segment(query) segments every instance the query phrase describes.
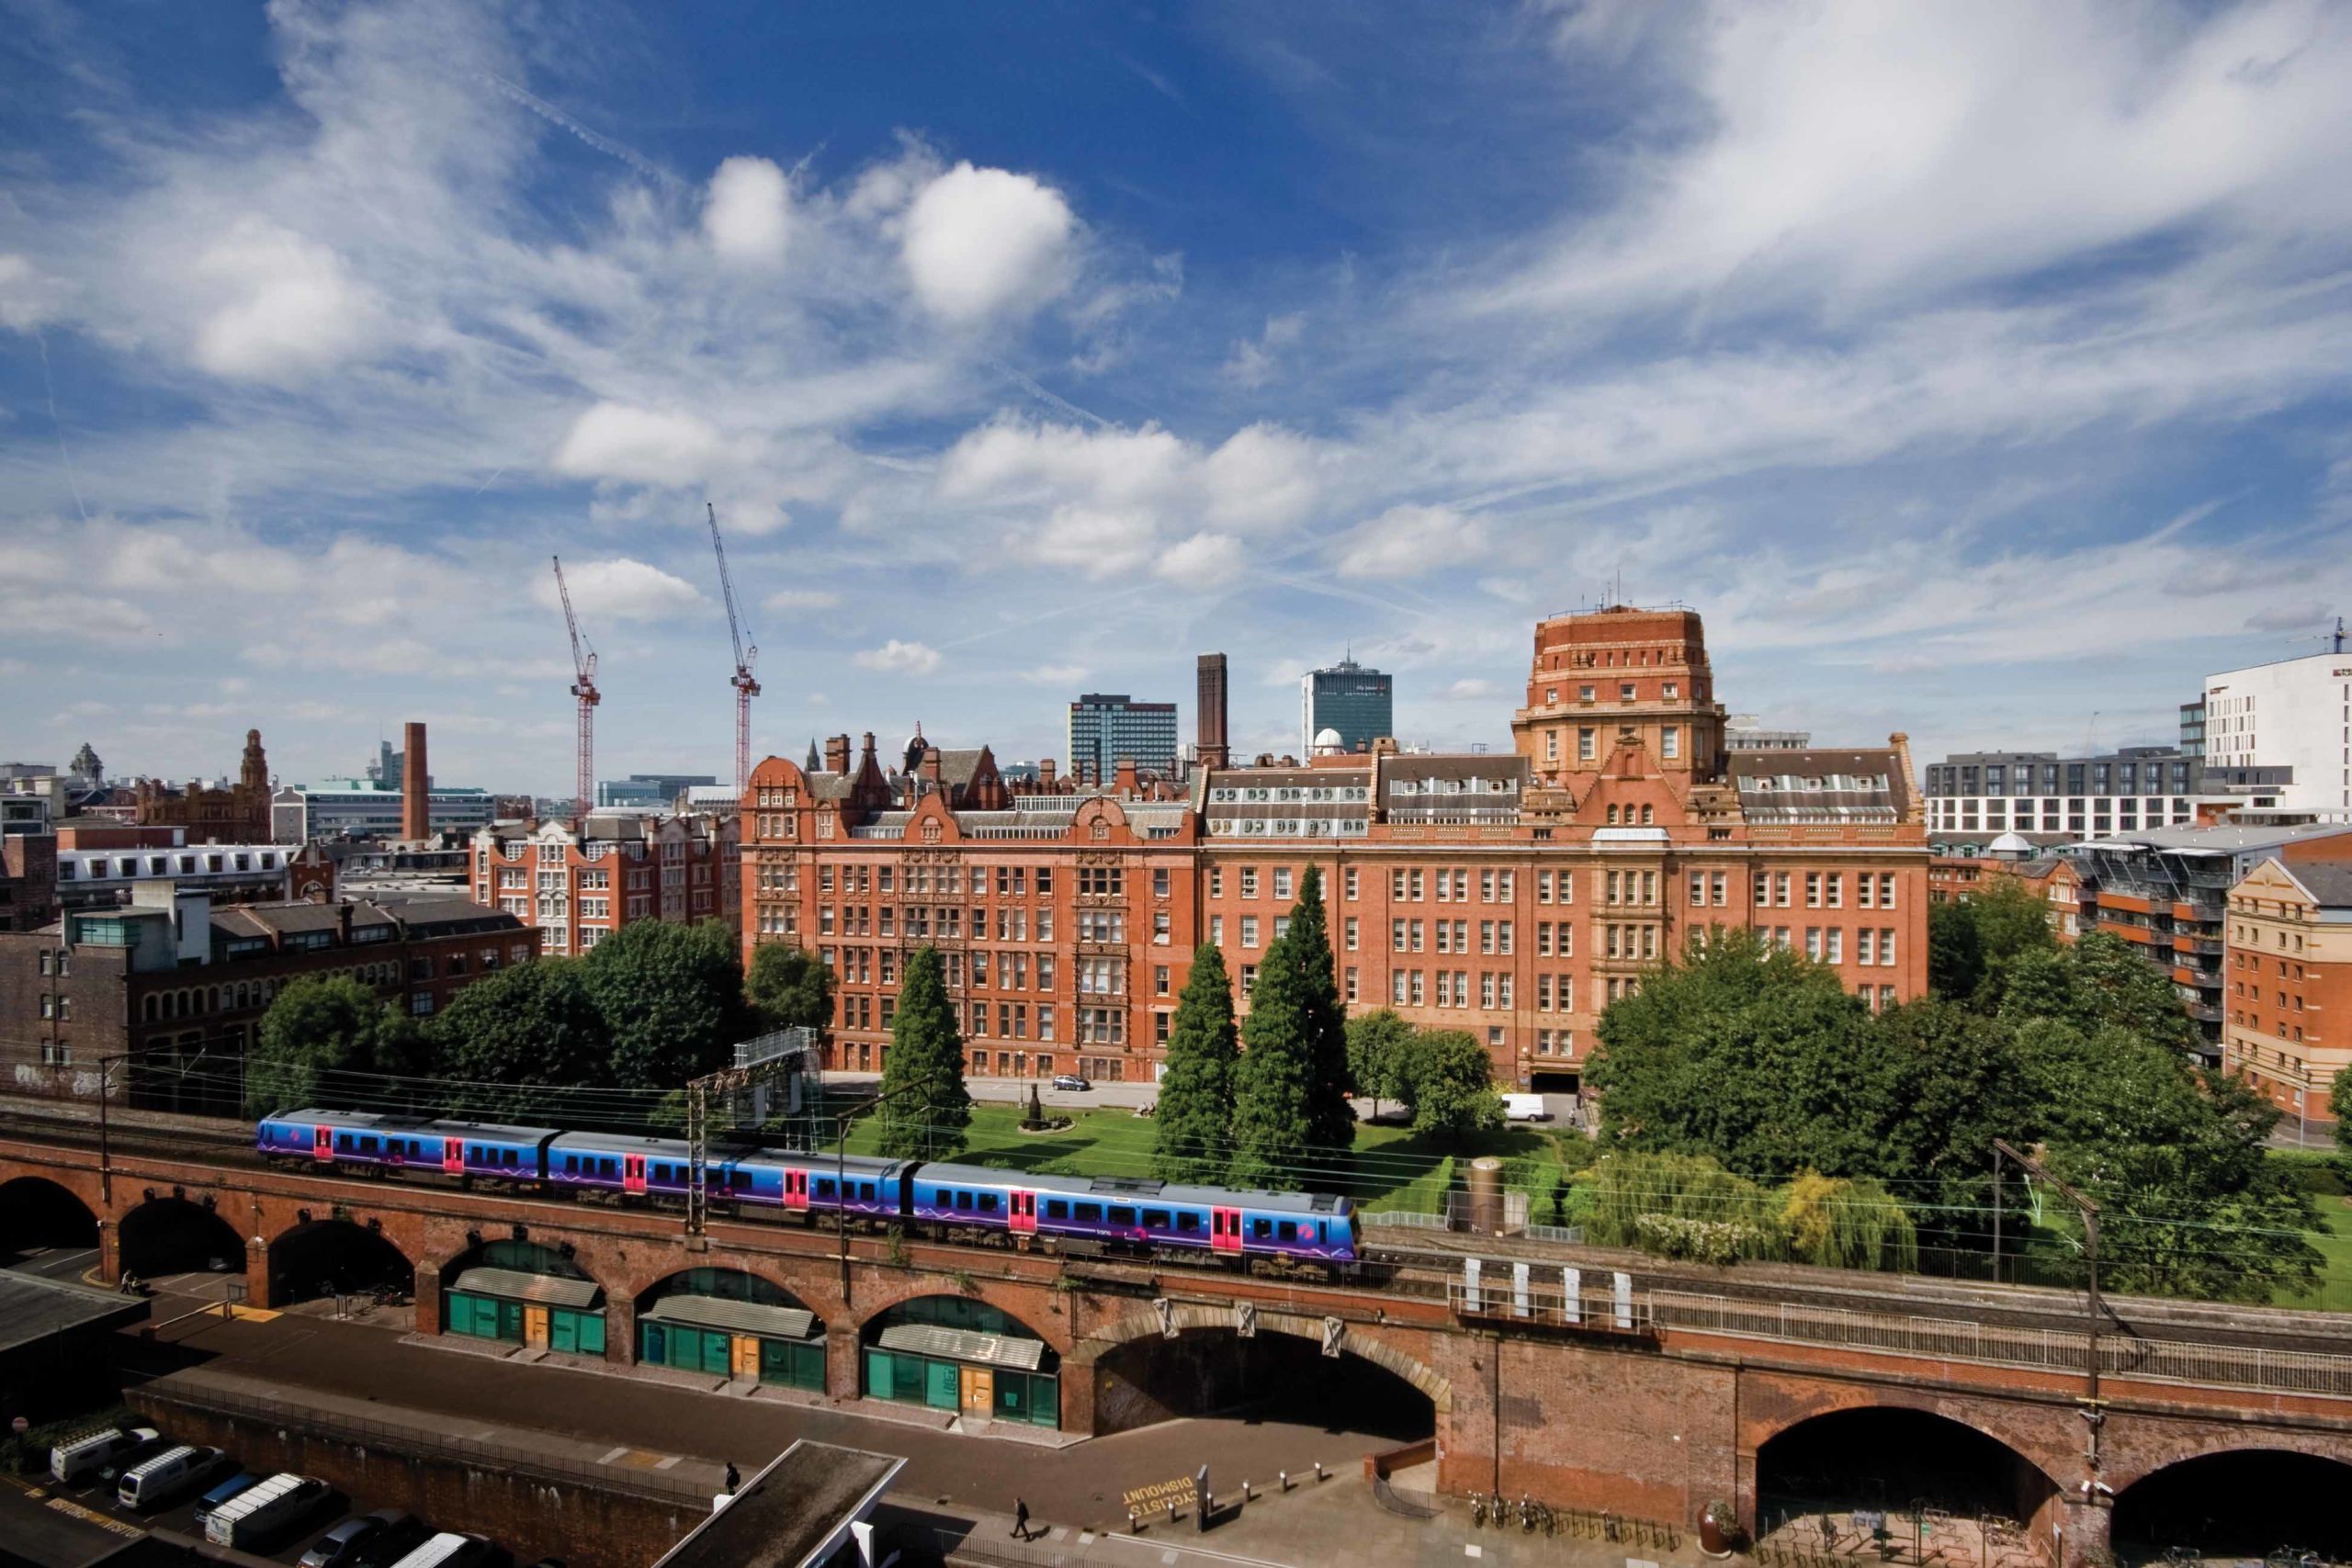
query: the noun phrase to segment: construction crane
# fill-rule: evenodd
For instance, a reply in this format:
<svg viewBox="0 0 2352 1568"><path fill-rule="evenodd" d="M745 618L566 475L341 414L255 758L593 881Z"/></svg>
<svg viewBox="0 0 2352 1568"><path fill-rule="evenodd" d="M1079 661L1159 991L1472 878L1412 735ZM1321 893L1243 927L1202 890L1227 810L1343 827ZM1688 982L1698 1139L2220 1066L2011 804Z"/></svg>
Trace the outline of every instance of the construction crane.
<svg viewBox="0 0 2352 1568"><path fill-rule="evenodd" d="M593 749L594 712L602 698L595 683L597 655L580 632L559 557L554 557L554 572L570 637L576 678L571 689L577 701L577 763L575 818L583 824L593 801L594 779Z"/></svg>
<svg viewBox="0 0 2352 1568"><path fill-rule="evenodd" d="M739 796L748 786L750 769L750 702L762 689L753 673L758 653L757 646L748 640L743 627L714 506L707 501L707 512L717 560L736 663L730 682L736 693L735 759L735 787Z"/></svg>
<svg viewBox="0 0 2352 1568"><path fill-rule="evenodd" d="M2330 642L2332 653L2340 655L2344 652L2347 635L2345 617L2338 615L2335 619L2334 631L2308 635L2291 640L2300 641L2318 640Z"/></svg>

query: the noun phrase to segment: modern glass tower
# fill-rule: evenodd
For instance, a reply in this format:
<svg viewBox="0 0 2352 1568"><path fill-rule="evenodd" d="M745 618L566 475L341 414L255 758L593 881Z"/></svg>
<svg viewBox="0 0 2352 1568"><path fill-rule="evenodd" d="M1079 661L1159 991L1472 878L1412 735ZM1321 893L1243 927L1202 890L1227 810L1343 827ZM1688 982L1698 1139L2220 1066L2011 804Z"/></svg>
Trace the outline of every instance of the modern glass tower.
<svg viewBox="0 0 2352 1568"><path fill-rule="evenodd" d="M1338 733L1340 750L1352 752L1374 739L1394 736L1393 680L1390 674L1361 666L1349 658L1331 667L1313 671L1302 679L1301 759L1316 754L1316 737L1327 729Z"/></svg>
<svg viewBox="0 0 2352 1568"><path fill-rule="evenodd" d="M1177 719L1174 703L1135 702L1127 694L1086 694L1069 705L1068 734L1072 768L1084 766L1091 782L1101 784L1111 780L1120 761L1131 761L1139 772L1174 777L1177 753Z"/></svg>

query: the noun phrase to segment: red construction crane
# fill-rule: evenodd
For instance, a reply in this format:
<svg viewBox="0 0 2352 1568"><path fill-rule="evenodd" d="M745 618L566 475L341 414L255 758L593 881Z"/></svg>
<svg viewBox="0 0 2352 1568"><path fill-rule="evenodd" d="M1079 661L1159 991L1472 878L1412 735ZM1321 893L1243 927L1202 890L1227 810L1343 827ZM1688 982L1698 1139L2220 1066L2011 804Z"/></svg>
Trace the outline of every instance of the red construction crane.
<svg viewBox="0 0 2352 1568"><path fill-rule="evenodd" d="M580 631L561 569L560 557L555 557L554 571L570 636L576 679L571 690L577 700L577 767L575 817L583 823L592 806L594 787L593 740L594 711L602 698L595 683L597 656Z"/></svg>
<svg viewBox="0 0 2352 1568"><path fill-rule="evenodd" d="M730 682L736 693L735 785L739 796L748 786L750 770L750 700L762 690L752 672L759 651L754 644L749 642L742 626L714 505L707 502L707 511L721 581L723 600L728 615L736 665Z"/></svg>

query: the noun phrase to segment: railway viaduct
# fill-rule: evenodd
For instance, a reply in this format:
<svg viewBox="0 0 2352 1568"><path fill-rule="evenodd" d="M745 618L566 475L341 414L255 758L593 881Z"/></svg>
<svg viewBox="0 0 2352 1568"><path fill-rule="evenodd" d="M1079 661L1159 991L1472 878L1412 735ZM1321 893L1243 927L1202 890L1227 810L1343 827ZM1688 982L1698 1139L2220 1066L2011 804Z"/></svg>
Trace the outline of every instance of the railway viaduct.
<svg viewBox="0 0 2352 1568"><path fill-rule="evenodd" d="M2081 1298L2044 1291L1932 1288L1915 1281L1807 1270L1718 1272L1596 1254L1555 1251L1517 1280L1490 1260L1482 1288L1436 1270L1379 1289L1042 1255L714 1218L706 1238L687 1238L679 1215L268 1168L222 1154L98 1149L15 1132L0 1134L0 1212L44 1207L96 1223L104 1274L163 1272L151 1252L194 1239L243 1267L250 1302L269 1306L301 1292L299 1258L321 1237L364 1236L413 1271L417 1333L444 1332L444 1289L494 1240L551 1247L605 1292L607 1359L637 1354L636 1314L665 1280L693 1268L741 1270L782 1290L822 1325L825 1399L859 1398L862 1334L891 1307L924 1295L977 1298L1025 1327L1059 1357L1060 1427L1097 1434L1182 1412L1168 1369L1191 1351L1245 1339L1371 1364L1400 1404L1427 1401L1442 1492L1488 1491L1689 1526L1713 1498L1734 1501L1751 1529L1776 1465L1802 1467L1808 1445L1844 1427L1862 1446L1921 1442L1984 1467L2042 1554L2072 1563L2095 1559L2135 1487L2173 1491L2215 1460L2280 1467L2252 1484L2304 1485L2314 1464L2339 1497L2352 1478L2352 1329L2312 1314L2147 1304L2101 1337L2095 1401Z"/></svg>

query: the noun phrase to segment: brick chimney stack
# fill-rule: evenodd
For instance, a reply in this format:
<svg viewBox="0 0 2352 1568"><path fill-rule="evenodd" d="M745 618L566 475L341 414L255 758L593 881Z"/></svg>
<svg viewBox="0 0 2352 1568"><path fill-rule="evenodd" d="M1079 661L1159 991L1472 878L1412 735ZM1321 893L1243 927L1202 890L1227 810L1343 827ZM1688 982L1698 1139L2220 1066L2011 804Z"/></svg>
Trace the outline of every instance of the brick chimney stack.
<svg viewBox="0 0 2352 1568"><path fill-rule="evenodd" d="M411 841L424 840L431 837L425 723L412 720L405 725L402 771L401 838Z"/></svg>
<svg viewBox="0 0 2352 1568"><path fill-rule="evenodd" d="M1224 652L1198 655L1196 699L1196 747L1198 765L1204 768L1226 768L1228 757L1227 719L1227 660Z"/></svg>
<svg viewBox="0 0 2352 1568"><path fill-rule="evenodd" d="M1131 758L1122 757L1116 762L1114 772L1114 792L1121 799L1136 799L1139 792L1138 775L1136 762Z"/></svg>
<svg viewBox="0 0 2352 1568"><path fill-rule="evenodd" d="M825 772L838 776L850 773L851 738L846 733L828 738L825 743Z"/></svg>
<svg viewBox="0 0 2352 1568"><path fill-rule="evenodd" d="M1042 791L1051 793L1056 789L1057 779L1057 761L1052 758L1045 758L1038 762L1038 783Z"/></svg>

